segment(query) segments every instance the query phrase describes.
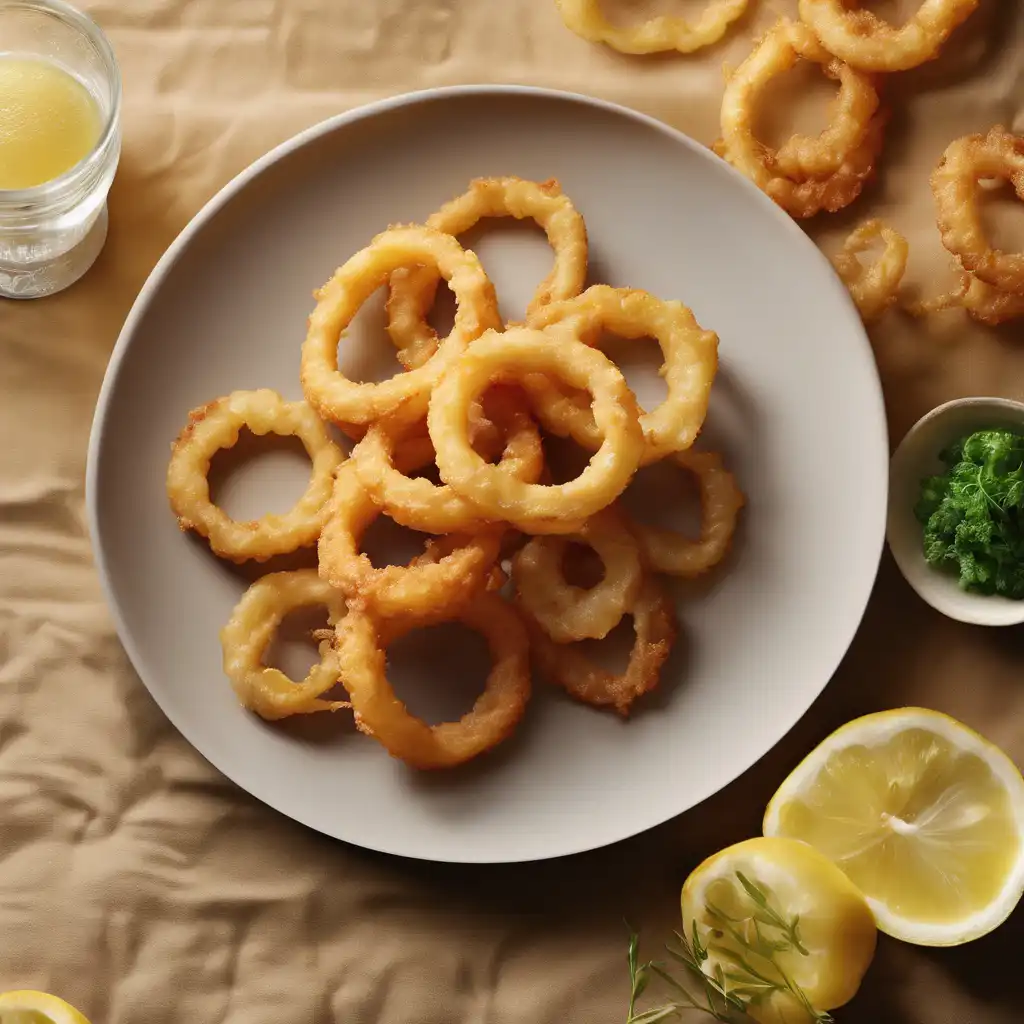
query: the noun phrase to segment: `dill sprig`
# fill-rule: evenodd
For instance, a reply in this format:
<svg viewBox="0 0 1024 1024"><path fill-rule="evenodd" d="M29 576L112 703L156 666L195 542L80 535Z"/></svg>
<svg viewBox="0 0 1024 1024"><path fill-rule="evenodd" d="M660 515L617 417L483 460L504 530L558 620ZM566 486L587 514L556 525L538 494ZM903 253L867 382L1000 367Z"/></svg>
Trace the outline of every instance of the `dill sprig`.
<svg viewBox="0 0 1024 1024"><path fill-rule="evenodd" d="M673 974L664 962L639 960L639 936L630 930L627 958L631 987L626 1024L649 1024L681 1017L684 1011L697 1010L724 1024L741 1024L750 1020L747 1010L781 993L787 993L806 1011L808 1024L834 1024L830 1014L815 1009L801 987L778 964L778 954L794 952L802 956L811 955L801 940L799 916L786 917L773 907L767 893L738 870L735 877L750 903L745 917L731 916L709 902L704 908L720 936L731 938L737 949L715 943L711 947L701 938L695 919L691 924L691 933L675 932L675 943L665 947L668 955L681 970ZM663 1003L640 1011L636 1005L654 978L667 989L669 996Z"/></svg>

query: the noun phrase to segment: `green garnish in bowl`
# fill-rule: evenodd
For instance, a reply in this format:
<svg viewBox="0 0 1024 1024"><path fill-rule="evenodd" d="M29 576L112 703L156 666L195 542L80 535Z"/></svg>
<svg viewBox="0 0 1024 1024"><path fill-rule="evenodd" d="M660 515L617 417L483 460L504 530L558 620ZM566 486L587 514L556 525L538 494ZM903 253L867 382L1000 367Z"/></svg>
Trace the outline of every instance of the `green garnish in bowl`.
<svg viewBox="0 0 1024 1024"><path fill-rule="evenodd" d="M1024 599L1024 435L1006 429L976 431L940 452L945 473L922 480L920 495L914 511L923 528L923 548L926 561L933 566L958 575L961 588L981 594L996 594L1013 599Z"/></svg>

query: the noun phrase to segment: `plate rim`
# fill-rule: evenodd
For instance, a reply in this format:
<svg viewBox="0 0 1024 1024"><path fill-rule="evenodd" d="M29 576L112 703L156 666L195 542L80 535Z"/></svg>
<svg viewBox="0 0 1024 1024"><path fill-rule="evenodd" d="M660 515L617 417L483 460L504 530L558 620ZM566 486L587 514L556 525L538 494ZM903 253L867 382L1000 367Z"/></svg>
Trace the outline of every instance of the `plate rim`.
<svg viewBox="0 0 1024 1024"><path fill-rule="evenodd" d="M387 842L368 842L342 837L245 785L221 765L217 751L209 752L196 745L176 716L170 713L138 667L143 661L117 601L101 537L97 498L99 455L106 429L110 403L137 326L166 277L209 221L266 170L308 145L351 124L405 107L464 96L522 96L584 105L616 115L656 131L728 175L754 199L779 226L831 269L826 256L800 226L757 186L704 145L664 121L617 102L569 90L531 85L497 84L457 84L410 91L366 103L317 122L271 148L230 179L188 221L154 265L133 302L112 349L96 401L88 439L85 484L86 519L95 569L120 643L136 675L166 719L192 749L233 785L282 816L329 838L365 850L415 861L456 864L516 864L556 860L602 849L647 832L697 808L752 768L792 732L830 683L849 650L867 612L884 554L889 490L889 430L881 378L866 329L845 286L833 272L835 297L851 312L852 327L859 332L871 372L877 415L879 451L873 457L865 446L865 457L879 464L881 499L875 512L872 571L860 611L821 686L807 697L790 727L765 748L755 750L746 767L716 783L688 807L658 817L645 826L598 842L570 843L551 853L538 852L510 858L497 854L436 857Z"/></svg>

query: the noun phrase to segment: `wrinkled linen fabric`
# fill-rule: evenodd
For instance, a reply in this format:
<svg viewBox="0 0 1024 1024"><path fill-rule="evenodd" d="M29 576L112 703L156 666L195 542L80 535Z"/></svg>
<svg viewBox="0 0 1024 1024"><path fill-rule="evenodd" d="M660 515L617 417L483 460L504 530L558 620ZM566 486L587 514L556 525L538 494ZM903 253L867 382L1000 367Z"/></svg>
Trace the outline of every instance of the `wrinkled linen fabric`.
<svg viewBox="0 0 1024 1024"><path fill-rule="evenodd" d="M453 82L527 83L591 93L646 111L708 144L716 137L723 64L738 64L757 32L796 3L758 0L722 44L693 57L626 58L570 35L549 0L84 0L83 5L108 31L125 72L124 155L112 197L110 242L93 272L60 297L33 303L0 302L0 420L8 443L0 447L0 988L33 987L60 993L100 1024L615 1024L626 1016L625 919L640 927L652 955L676 922L679 886L688 870L714 849L758 832L762 807L788 770L829 730L860 713L903 704L924 704L961 718L1024 762L1023 633L956 626L916 600L886 555L870 610L844 665L810 712L772 753L726 790L679 819L612 848L560 862L480 869L415 863L369 854L317 835L268 810L219 776L168 725L130 668L115 636L92 563L82 506L87 434L105 365L131 303L164 248L220 186L269 148L318 120L390 94ZM863 215L884 214L911 239L910 281L935 292L953 279L938 239L926 176L950 139L1000 122L1024 131L1024 6L1010 0L986 0L939 61L886 84L895 111L879 180L851 210L808 227L828 252ZM1019 911L998 934L960 950L924 951L884 940L859 997L836 1015L843 1024L1010 1024L1021 1019L1017 966L1024 943L1024 915ZM953 312L920 324L893 312L871 331L885 389L893 445L919 416L941 401L972 393L1024 398L1024 324L987 331ZM637 787L672 785L671 779L637 779Z"/></svg>

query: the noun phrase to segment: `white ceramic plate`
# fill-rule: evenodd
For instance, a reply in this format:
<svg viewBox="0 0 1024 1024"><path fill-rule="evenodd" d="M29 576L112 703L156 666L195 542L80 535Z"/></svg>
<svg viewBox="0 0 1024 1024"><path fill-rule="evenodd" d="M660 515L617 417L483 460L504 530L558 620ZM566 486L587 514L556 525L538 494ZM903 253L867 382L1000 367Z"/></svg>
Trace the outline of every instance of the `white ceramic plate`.
<svg viewBox="0 0 1024 1024"><path fill-rule="evenodd" d="M825 259L786 215L707 150L655 120L588 98L526 88L472 87L431 91L375 104L313 128L261 159L211 201L164 256L141 293L118 342L101 395L90 445L88 504L98 563L123 642L139 675L170 719L203 755L250 793L298 821L362 847L439 861L504 862L553 857L597 847L635 834L694 806L750 766L787 732L828 682L854 635L872 588L884 536L888 452L883 404L873 358L857 315ZM170 444L191 408L234 389L269 386L299 398L299 352L314 287L388 223L421 220L476 176L558 177L588 222L593 279L684 300L721 339L721 366L703 443L723 449L750 497L734 555L711 585L679 592L683 635L657 695L627 723L540 690L514 740L463 771L415 774L337 717L324 725L268 726L240 709L222 672L218 632L244 588L244 577L178 531L167 505L163 481ZM473 651L441 628L391 654L396 685L415 710L433 718L469 707L464 678L483 679ZM518 317L552 259L540 232L500 226L470 239L497 286L506 319ZM303 489L307 466L277 451L231 476L219 496L233 515L285 509ZM377 304L354 329L346 366L395 365ZM658 399L650 365L628 369L642 402ZM662 490L642 503L671 510L676 491Z"/></svg>

